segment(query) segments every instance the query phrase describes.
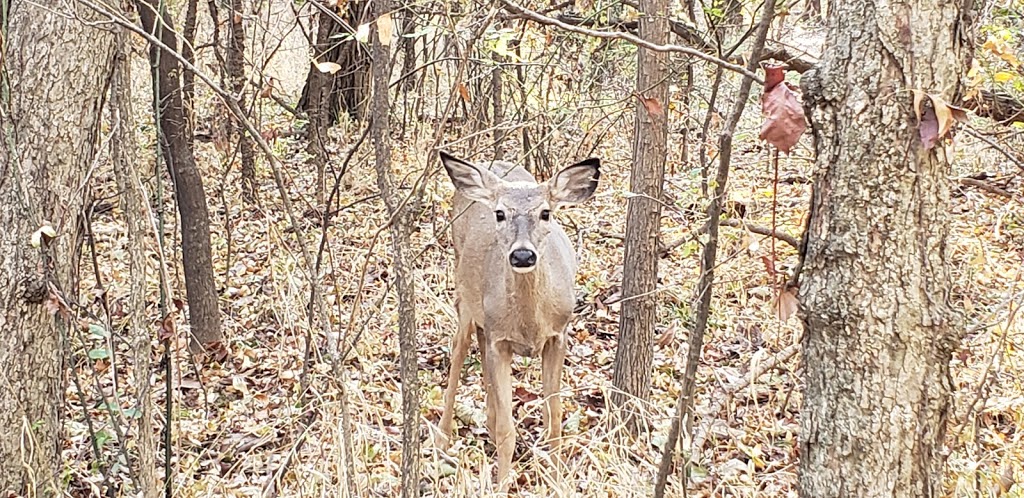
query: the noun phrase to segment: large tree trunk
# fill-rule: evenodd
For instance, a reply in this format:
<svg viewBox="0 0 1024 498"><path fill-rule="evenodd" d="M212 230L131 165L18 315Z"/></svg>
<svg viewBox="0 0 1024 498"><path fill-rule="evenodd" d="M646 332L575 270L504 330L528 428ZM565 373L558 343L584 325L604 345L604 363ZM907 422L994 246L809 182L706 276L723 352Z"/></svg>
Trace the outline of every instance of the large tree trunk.
<svg viewBox="0 0 1024 498"><path fill-rule="evenodd" d="M59 15L33 2L17 1L4 5L4 66L0 81L3 109L0 113L0 326L0 436L0 494L59 494L59 469L64 358L60 329L78 323L57 323L48 286L70 285L72 246L77 238L74 232L84 194L83 181L94 157L104 89L110 74L114 37L110 32L85 25L93 16L87 12L78 12L82 19ZM45 223L55 228L58 236L36 248L31 243L33 233Z"/></svg>
<svg viewBox="0 0 1024 498"><path fill-rule="evenodd" d="M652 372L654 327L657 320L657 298L654 294L657 285L658 237L660 223L662 187L666 160L668 89L668 54L640 48L638 52L637 81L638 102L636 106L633 160L630 191L634 194L628 201L622 292L624 298L621 309L619 341L615 361L613 383L618 392L613 393L612 402L626 411L622 413L627 416L632 409L625 403L629 397L645 399L649 396ZM640 37L658 44L665 44L669 33L667 0L641 0Z"/></svg>
<svg viewBox="0 0 1024 498"><path fill-rule="evenodd" d="M970 65L971 0L918 0L905 3L861 0L834 3L823 66L803 76L804 101L810 116L816 153L814 185L799 294L805 323L804 352L806 392L800 431L800 494L806 497L928 497L941 495L942 447L950 405L949 361L958 339L948 302L950 286L946 257L949 157L941 142L929 151L923 147L919 119L915 117L913 91L924 91L951 103L959 97L961 75Z"/></svg>
<svg viewBox="0 0 1024 498"><path fill-rule="evenodd" d="M212 266L212 253L210 243L209 216L202 179L195 163L191 129L187 122L182 100L181 65L174 55L151 45L149 54L153 69L153 78L157 80L155 101L159 102L159 138L162 154L173 182L181 222L182 238L182 254L192 336L191 347L194 351L201 350L201 345L214 343L223 340L216 288ZM144 30L159 38L168 48L176 49L178 42L170 16L164 11L158 12L162 22L157 23L158 9L164 4L159 0L137 0L136 4Z"/></svg>

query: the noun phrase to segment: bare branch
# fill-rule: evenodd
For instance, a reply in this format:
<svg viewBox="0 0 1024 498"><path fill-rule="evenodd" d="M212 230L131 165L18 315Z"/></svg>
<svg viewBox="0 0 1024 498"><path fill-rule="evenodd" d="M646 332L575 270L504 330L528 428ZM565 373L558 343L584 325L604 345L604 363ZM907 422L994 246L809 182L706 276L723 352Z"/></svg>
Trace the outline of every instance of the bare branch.
<svg viewBox="0 0 1024 498"><path fill-rule="evenodd" d="M647 49L660 52L673 52L691 56L717 65L745 76L762 85L764 81L755 72L740 65L734 64L708 54L694 48L671 44L664 45L653 43L628 33L611 31L600 31L572 25L525 8L506 0L499 0L505 9L519 18L531 20L544 25L554 26L563 30L598 38L623 40Z"/></svg>

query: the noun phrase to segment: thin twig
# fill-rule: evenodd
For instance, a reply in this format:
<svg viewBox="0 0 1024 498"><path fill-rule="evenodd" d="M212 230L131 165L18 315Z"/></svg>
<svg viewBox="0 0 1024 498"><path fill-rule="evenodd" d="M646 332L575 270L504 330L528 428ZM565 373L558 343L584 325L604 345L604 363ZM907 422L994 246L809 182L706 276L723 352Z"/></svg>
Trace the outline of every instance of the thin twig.
<svg viewBox="0 0 1024 498"><path fill-rule="evenodd" d="M699 299L695 326L690 335L688 355L682 388L680 392L656 479L654 497L659 498L663 497L683 419L689 413L696 381L696 371L703 345L704 335L710 313L711 297L718 246L719 225L731 161L733 135L746 105L753 81L752 76L743 77L732 111L720 136L719 151L719 166L716 174L714 193L708 206L708 239L702 252L700 277L697 287ZM759 65L759 56L775 13L775 0L766 0L753 42L748 72L753 72ZM687 419L687 433L692 428L692 414ZM687 468L691 465L688 458Z"/></svg>
<svg viewBox="0 0 1024 498"><path fill-rule="evenodd" d="M763 86L764 82L752 69L731 63L693 48L679 45L669 44L664 45L653 43L628 33L613 31L600 31L572 25L525 8L506 0L499 0L505 9L515 15L538 23L557 27L563 30L602 39L616 39L626 41L647 49L660 52L674 52L695 57L740 74Z"/></svg>

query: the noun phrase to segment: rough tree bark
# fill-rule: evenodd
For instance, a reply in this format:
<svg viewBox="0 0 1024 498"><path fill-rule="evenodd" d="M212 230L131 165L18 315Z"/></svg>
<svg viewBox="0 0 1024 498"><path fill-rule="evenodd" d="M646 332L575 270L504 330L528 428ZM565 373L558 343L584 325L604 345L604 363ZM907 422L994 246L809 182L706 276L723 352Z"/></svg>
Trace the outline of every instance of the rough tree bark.
<svg viewBox="0 0 1024 498"><path fill-rule="evenodd" d="M64 346L59 329L78 323L58 323L54 316L49 285L60 289L71 273L69 254L77 237L73 232L83 199L83 181L95 154L105 85L110 74L114 37L110 32L87 26L84 22L96 20L89 12L78 12L80 18L66 17L30 1L14 1L0 6L3 37L3 70L0 74L0 219L0 353L0 495L61 495L56 473L60 470L61 410L63 395ZM36 248L31 245L32 234L46 223L55 228L58 236Z"/></svg>
<svg viewBox="0 0 1024 498"><path fill-rule="evenodd" d="M370 93L370 55L363 44L351 38L339 40L340 36L353 34L322 11L318 15L318 26L317 39L313 55L317 62L336 62L341 68L337 73L325 75L321 98L319 102L308 92L313 89L310 85L320 77L317 73L323 74L315 66L311 65L299 103L299 108L307 113L318 110L323 114L328 126L337 122L343 109L354 119L362 119L365 115ZM342 19L353 29L369 20L367 15L370 5L366 0L353 0L348 2Z"/></svg>
<svg viewBox="0 0 1024 498"><path fill-rule="evenodd" d="M378 28L384 14L389 16L386 22L390 22L390 0L375 0L373 6L372 22L370 33L373 60L372 75L372 104L373 118L371 134L375 149L375 167L378 186L391 218L392 253L398 299L399 353L403 413L402 436L402 458L401 497L419 497L419 455L420 451L419 408L419 384L417 374L417 351L415 306L414 267L409 258L410 231L413 221L410 204L402 203L401 195L394 185L391 161L389 83L391 72L390 39L380 40Z"/></svg>
<svg viewBox="0 0 1024 498"><path fill-rule="evenodd" d="M325 5L317 16L317 32L312 55L316 62L335 62L341 67L335 74L322 72L315 64L311 64L297 108L307 114L309 121L309 141L307 150L317 173L317 197L320 204L325 204L326 184L326 167L327 161L325 145L328 128L338 122L342 108L346 110L350 117L357 119L363 117L370 85L370 57L364 45L353 39L338 39L344 36L353 34L324 11L333 8ZM366 21L367 1L349 1L343 19L352 30Z"/></svg>
<svg viewBox="0 0 1024 498"><path fill-rule="evenodd" d="M913 91L923 91L953 103L960 96L962 74L970 67L972 0L914 0L900 4L874 0L856 0L831 4L827 51L820 66L802 77L803 97L812 126L816 158L813 189L799 293L805 329L803 344L806 390L800 430L800 495L807 497L941 497L942 448L950 405L949 361L959 338L948 302L949 284L947 249L950 157L941 142L929 151L922 146L921 129L926 126L915 116Z"/></svg>
<svg viewBox="0 0 1024 498"><path fill-rule="evenodd" d="M146 282L147 259L145 253L145 245L147 210L139 176L135 169L138 160L135 122L131 106L131 77L129 54L130 41L126 32L118 32L115 50L115 60L110 85L109 109L113 136L110 142L112 163L119 194L119 204L127 225L129 265L129 293L127 298L125 327L132 345L138 421L136 444L138 487L144 498L155 498L161 489L157 486L150 383L152 344L150 324L145 318Z"/></svg>
<svg viewBox="0 0 1024 498"><path fill-rule="evenodd" d="M246 110L246 84L244 51L245 49L244 14L243 0L231 0L228 16L229 33L226 59L227 65L227 73L232 93L237 98L239 109ZM228 126L228 137L234 137L237 133L239 158L241 162L242 192L247 201L252 202L256 200L257 192L257 186L254 151L251 142L243 128L234 116L230 114Z"/></svg>
<svg viewBox="0 0 1024 498"><path fill-rule="evenodd" d="M668 88L667 69L669 54L640 48L638 54L634 145L630 192L634 195L628 201L622 293L624 297L621 309L619 341L614 367L612 404L620 407L624 420L635 420L630 415L634 408L627 401L633 397L645 400L649 395L652 371L654 326L657 320L657 299L653 293L657 287L658 236L660 224L662 187L666 160ZM641 0L640 36L657 44L665 44L669 33L668 0Z"/></svg>
<svg viewBox="0 0 1024 498"><path fill-rule="evenodd" d="M182 232L182 254L192 339L189 344L193 351L201 351L202 345L220 342L223 338L213 270L208 211L202 179L195 163L191 130L187 122L182 100L181 67L177 58L151 44L149 55L152 66L153 78L157 80L155 100L159 103L160 147L174 185ZM159 11L160 23L157 22L158 8L163 6L162 0L135 0L144 29L158 38L168 47L176 49L178 45L177 35L173 30L172 20L166 11Z"/></svg>

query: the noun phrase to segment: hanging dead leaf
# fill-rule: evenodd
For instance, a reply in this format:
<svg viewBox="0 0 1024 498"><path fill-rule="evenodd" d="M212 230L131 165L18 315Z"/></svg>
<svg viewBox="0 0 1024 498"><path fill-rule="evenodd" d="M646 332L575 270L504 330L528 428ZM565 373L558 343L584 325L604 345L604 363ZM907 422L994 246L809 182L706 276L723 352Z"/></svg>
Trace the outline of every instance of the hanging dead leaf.
<svg viewBox="0 0 1024 498"><path fill-rule="evenodd" d="M172 339L175 334L174 313L168 313L161 322L157 332L158 339L162 341Z"/></svg>
<svg viewBox="0 0 1024 498"><path fill-rule="evenodd" d="M314 62L314 64L320 72L325 73L333 74L337 72L341 69L340 65L336 63L328 61L322 62Z"/></svg>
<svg viewBox="0 0 1024 498"><path fill-rule="evenodd" d="M471 102L471 96L469 90L464 83L460 82L458 86L458 91L461 97L467 104Z"/></svg>
<svg viewBox="0 0 1024 498"><path fill-rule="evenodd" d="M386 46L390 45L394 30L394 25L390 13L383 13L376 21L378 38L382 46Z"/></svg>
<svg viewBox="0 0 1024 498"><path fill-rule="evenodd" d="M763 65L765 72L765 90L761 97L762 111L765 118L760 131L759 138L767 141L785 153L789 153L798 142L806 128L806 121L804 111L797 95L789 85L783 81L784 73L784 66L770 65Z"/></svg>
<svg viewBox="0 0 1024 498"><path fill-rule="evenodd" d="M355 35L355 39L362 43L367 43L369 39L369 23L365 23L358 26Z"/></svg>
<svg viewBox="0 0 1024 498"><path fill-rule="evenodd" d="M774 307L777 318L781 321L785 322L798 311L799 303L797 296L798 287L789 287L777 296L774 303Z"/></svg>
<svg viewBox="0 0 1024 498"><path fill-rule="evenodd" d="M954 119L959 122L963 123L967 123L969 120L969 111L964 108L952 105L948 105Z"/></svg>
<svg viewBox="0 0 1024 498"><path fill-rule="evenodd" d="M919 131L923 147L926 151L934 148L937 143L948 135L957 119L952 108L940 97L932 94L927 94L928 100L926 105L923 97L917 97L924 93L915 89L915 112L919 117ZM966 119L965 111L962 118Z"/></svg>
<svg viewBox="0 0 1024 498"><path fill-rule="evenodd" d="M914 97L913 101L913 105L915 113L915 116L919 122L921 121L922 111L922 104L926 95L923 91L916 89L912 89L911 91Z"/></svg>
<svg viewBox="0 0 1024 498"><path fill-rule="evenodd" d="M762 67L765 72L764 94L773 89L784 80L786 66L777 64L763 63Z"/></svg>
<svg viewBox="0 0 1024 498"><path fill-rule="evenodd" d="M272 97L276 81L274 77L270 77L261 89L259 97L264 99Z"/></svg>
<svg viewBox="0 0 1024 498"><path fill-rule="evenodd" d="M950 108L941 97L930 94L929 95L934 107L939 126L939 138L945 137L951 129L954 121Z"/></svg>
<svg viewBox="0 0 1024 498"><path fill-rule="evenodd" d="M648 114L652 116L660 116L664 115L664 109L662 103L657 100L657 99L646 97L638 93L633 94L639 99Z"/></svg>
<svg viewBox="0 0 1024 498"><path fill-rule="evenodd" d="M925 106L920 117L919 128L919 132L922 144L925 150L929 150L933 148L939 139L938 131L939 127L938 120L932 106Z"/></svg>

